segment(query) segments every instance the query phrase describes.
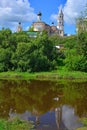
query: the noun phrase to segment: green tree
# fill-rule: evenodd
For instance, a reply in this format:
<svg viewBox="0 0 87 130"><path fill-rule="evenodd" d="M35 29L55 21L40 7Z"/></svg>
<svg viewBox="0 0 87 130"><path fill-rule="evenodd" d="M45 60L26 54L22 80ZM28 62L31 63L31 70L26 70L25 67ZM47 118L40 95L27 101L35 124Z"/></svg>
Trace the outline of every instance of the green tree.
<svg viewBox="0 0 87 130"><path fill-rule="evenodd" d="M9 49L6 49L0 48L0 72L5 71L9 71L7 70L11 69L12 65L10 60L11 58L11 53Z"/></svg>
<svg viewBox="0 0 87 130"><path fill-rule="evenodd" d="M74 70L87 72L87 29L86 31L87 26L87 22L85 16L85 12L83 12L83 15L77 19L78 28L78 32L74 40L73 38L70 43L68 40L68 43L66 45L66 54L65 52L66 56L65 63L67 68L70 70ZM86 11L87 13L87 9L86 7Z"/></svg>
<svg viewBox="0 0 87 130"><path fill-rule="evenodd" d="M29 36L25 33L27 32L22 32L24 31L17 33L14 34L16 38L17 43L22 42L28 43L30 40Z"/></svg>
<svg viewBox="0 0 87 130"><path fill-rule="evenodd" d="M23 71L27 71L27 70L29 67L29 55L28 50L29 52L29 46L31 45L24 43L18 43L17 48L15 52L16 53L13 53L11 60L13 64L13 70L18 69L16 70Z"/></svg>
<svg viewBox="0 0 87 130"><path fill-rule="evenodd" d="M31 72L33 72L38 71L36 72L44 71L48 71L50 67L49 58L48 60L47 56L43 55L42 53L37 50L35 50L30 56L30 60L29 64Z"/></svg>
<svg viewBox="0 0 87 130"><path fill-rule="evenodd" d="M33 42L33 43L30 48L31 48L30 50L34 49L33 50L30 55L30 67L33 72L33 68L35 68L34 71L45 71L49 70L48 71L53 69L56 68L57 64L58 58L56 51L56 50L53 45L51 41L49 39L47 32L43 31L42 35L37 37Z"/></svg>

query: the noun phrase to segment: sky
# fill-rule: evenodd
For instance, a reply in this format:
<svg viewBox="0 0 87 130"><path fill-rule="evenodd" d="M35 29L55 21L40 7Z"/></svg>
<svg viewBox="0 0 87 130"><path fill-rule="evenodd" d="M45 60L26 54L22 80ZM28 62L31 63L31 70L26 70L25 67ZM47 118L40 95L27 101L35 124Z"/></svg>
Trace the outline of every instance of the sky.
<svg viewBox="0 0 87 130"><path fill-rule="evenodd" d="M81 11L83 11L86 5L87 1L87 0L1 0L0 3L0 28L4 27L5 28L9 28L13 31L16 31L17 26L20 21L22 24L23 29L26 30L33 24L31 23L37 21L37 13L40 11L42 14L42 21L50 25L51 25L53 21L56 26L57 24L57 16L60 8L61 6L64 14L64 30L65 34L75 34L76 30L75 25L75 19L79 16L81 15Z"/></svg>

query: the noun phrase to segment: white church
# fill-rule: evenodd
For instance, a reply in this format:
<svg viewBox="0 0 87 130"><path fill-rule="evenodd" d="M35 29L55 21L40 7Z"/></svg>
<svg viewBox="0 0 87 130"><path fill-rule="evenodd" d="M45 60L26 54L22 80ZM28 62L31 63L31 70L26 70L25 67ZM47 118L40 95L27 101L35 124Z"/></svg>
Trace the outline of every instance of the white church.
<svg viewBox="0 0 87 130"><path fill-rule="evenodd" d="M27 33L32 34L34 34L38 32L43 32L41 31L46 30L47 31L49 35L58 34L60 36L64 36L64 15L62 9L63 8L60 8L57 18L57 25L55 26L53 22L51 26L46 23L42 21L42 14L40 11L37 15L37 21L33 22L31 27L33 28L33 31L29 33L29 31L27 31ZM22 27L20 22L17 28L17 32L18 32L22 31Z"/></svg>

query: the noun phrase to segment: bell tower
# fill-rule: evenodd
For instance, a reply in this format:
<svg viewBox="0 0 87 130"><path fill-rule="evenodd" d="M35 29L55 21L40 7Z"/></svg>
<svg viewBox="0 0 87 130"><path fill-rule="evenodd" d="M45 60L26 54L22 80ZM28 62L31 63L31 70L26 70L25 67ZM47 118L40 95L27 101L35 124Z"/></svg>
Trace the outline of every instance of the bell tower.
<svg viewBox="0 0 87 130"><path fill-rule="evenodd" d="M61 7L58 14L57 25L57 29L59 30L59 34L60 36L64 36L64 17L63 12Z"/></svg>
<svg viewBox="0 0 87 130"><path fill-rule="evenodd" d="M21 22L20 21L17 27L17 32L21 32L22 30Z"/></svg>

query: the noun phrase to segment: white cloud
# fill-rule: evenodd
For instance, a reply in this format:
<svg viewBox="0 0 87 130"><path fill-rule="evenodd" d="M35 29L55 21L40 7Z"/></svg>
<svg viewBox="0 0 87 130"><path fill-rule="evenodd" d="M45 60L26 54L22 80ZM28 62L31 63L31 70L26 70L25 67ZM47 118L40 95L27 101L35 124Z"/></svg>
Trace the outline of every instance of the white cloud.
<svg viewBox="0 0 87 130"><path fill-rule="evenodd" d="M67 0L67 1L63 9L64 13L64 18L67 23L73 24L74 23L76 18L81 15L81 11L83 11L86 5L87 1L87 0L76 0L78 1L74 0Z"/></svg>
<svg viewBox="0 0 87 130"><path fill-rule="evenodd" d="M4 27L2 26L8 27L14 25L16 25L16 23L21 22L27 22L32 21L36 19L36 14L34 12L34 8L31 7L29 1L27 0L1 0L0 3L0 26Z"/></svg>
<svg viewBox="0 0 87 130"><path fill-rule="evenodd" d="M51 20L55 21L56 20L57 20L58 15L56 14L52 14L51 16Z"/></svg>
<svg viewBox="0 0 87 130"><path fill-rule="evenodd" d="M64 21L69 24L74 24L75 23L75 19L80 15L81 15L81 10L82 12L85 8L87 1L87 0L76 0L78 1L74 0L67 0L63 8L64 17ZM57 14L52 14L51 17L52 20L57 20Z"/></svg>
<svg viewBox="0 0 87 130"><path fill-rule="evenodd" d="M50 19L57 22L58 14L59 13L55 14L52 14L50 18L52 18ZM58 8L59 11L61 7L62 9L62 5L61 4Z"/></svg>

